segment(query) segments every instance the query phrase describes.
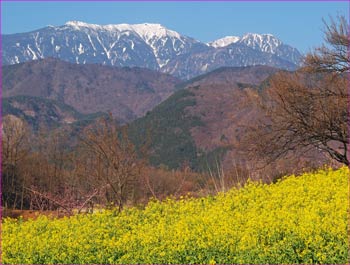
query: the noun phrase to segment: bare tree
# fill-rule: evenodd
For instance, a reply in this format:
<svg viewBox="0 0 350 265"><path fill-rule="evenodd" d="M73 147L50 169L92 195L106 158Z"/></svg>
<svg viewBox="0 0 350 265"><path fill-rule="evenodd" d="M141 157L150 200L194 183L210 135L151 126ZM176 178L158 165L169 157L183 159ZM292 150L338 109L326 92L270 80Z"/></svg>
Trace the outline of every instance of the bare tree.
<svg viewBox="0 0 350 265"><path fill-rule="evenodd" d="M267 98L264 104L264 108L267 114L268 118L267 122L259 128L255 129L255 139L259 139L254 145L253 149L263 158L272 161L290 152L303 152L314 149L327 153L332 159L349 166L349 159L347 155L349 141L349 137L347 125L349 122L349 116L347 111L348 95L340 96L346 93L346 79L342 78L332 78L332 86L330 86L326 77L318 77L318 80L314 77L307 75L280 73L271 80L271 85L267 92Z"/></svg>
<svg viewBox="0 0 350 265"><path fill-rule="evenodd" d="M29 151L28 142L28 128L22 120L9 114L8 116L4 117L2 127L2 167L1 171L2 177L2 199L5 206L15 208L23 204L23 184L25 181L24 176L20 174L20 168L19 166L22 161L26 159Z"/></svg>
<svg viewBox="0 0 350 265"><path fill-rule="evenodd" d="M325 30L324 29L325 38L325 42L321 47L317 48L306 56L305 61L306 70L313 72L321 72L340 73L349 72L350 68L349 45L350 47L350 30L349 25L345 17L341 16L335 21L332 17L330 23L326 23L324 20Z"/></svg>
<svg viewBox="0 0 350 265"><path fill-rule="evenodd" d="M108 119L101 119L93 126L85 130L83 137L81 137L81 141L88 156L90 174L93 174L95 179L103 186L107 185L108 188L106 192L107 201L113 201L120 210L122 209L128 198L133 197L135 180L138 178L142 164L139 159L134 146L128 138L126 128L123 129L118 127L112 118Z"/></svg>
<svg viewBox="0 0 350 265"><path fill-rule="evenodd" d="M28 129L24 122L20 119L16 117L11 115L4 116L2 127L2 155L3 169L5 169L14 165L15 165L27 155L28 151Z"/></svg>
<svg viewBox="0 0 350 265"><path fill-rule="evenodd" d="M262 103L262 107L266 115L264 122L253 128L248 138L250 145L250 151L266 162L270 163L290 153L299 154L312 150L320 151L336 161L349 166L349 115L348 108L350 101L348 72L350 59L347 50L349 43L349 28L344 18L340 18L338 25L332 20L331 24L326 26L326 39L327 43L307 56L305 60L305 68L293 73L281 72L277 74L269 81L270 85L266 91Z"/></svg>

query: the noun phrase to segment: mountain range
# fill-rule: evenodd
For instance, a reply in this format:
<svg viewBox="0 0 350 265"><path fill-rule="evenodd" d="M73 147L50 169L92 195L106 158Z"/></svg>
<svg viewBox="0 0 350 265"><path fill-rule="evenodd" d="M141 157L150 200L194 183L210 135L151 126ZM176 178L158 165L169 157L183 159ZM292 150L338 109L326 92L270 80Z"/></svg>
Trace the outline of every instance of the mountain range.
<svg viewBox="0 0 350 265"><path fill-rule="evenodd" d="M51 130L62 127L78 131L93 122L97 117L106 116L110 113L121 124L127 124L130 139L139 147L146 143L149 147L150 164L175 169L187 164L194 170L206 170L218 161L224 161L225 165L241 159L234 146L238 145L245 133L244 126L264 117L258 105L268 84L268 78L281 70L295 70L300 66L302 56L298 50L284 43L272 35L249 33L242 36L228 36L208 43L204 43L166 28L159 24L138 24L98 25L75 21L71 21L61 26L49 26L32 32L7 35L3 35L3 58L2 75L3 115L13 115L25 120L36 130L42 126Z"/></svg>
<svg viewBox="0 0 350 265"><path fill-rule="evenodd" d="M14 64L51 57L78 64L99 64L122 67L140 67L167 73L182 79L189 79L224 66L231 66L266 65L294 71L300 64L302 56L298 50L286 44L271 34L260 34L248 33L241 37L230 36L208 43L204 43L169 29L159 24L144 23L138 24L96 25L77 21L70 21L61 26L50 26L30 32L6 35L2 35L3 49L3 65Z"/></svg>
<svg viewBox="0 0 350 265"><path fill-rule="evenodd" d="M183 82L173 76L142 68L115 67L92 64L78 65L51 58L12 65L3 66L3 116L13 115L26 121L35 131L42 127L51 130L64 127L76 131L91 123L97 117L106 116L109 111L121 123L128 123L130 139L140 148L147 140L150 147L150 160L153 165L163 165L170 168L179 168L186 162L195 170L204 169L209 159L223 159L234 141L238 141L242 134L240 127L244 122L252 122L261 116L257 108L260 96L259 92L261 83L280 69L267 66L223 67Z"/></svg>
<svg viewBox="0 0 350 265"><path fill-rule="evenodd" d="M81 65L73 64L55 59L45 59L13 65L3 66L3 116L13 115L26 121L35 131L40 128L51 130L63 128L67 129L72 138L97 118L102 116L107 117L109 111L119 123L127 123L129 137L138 148L146 144L149 148L148 156L152 165L175 169L187 165L198 171L207 170L218 162L223 161L223 165L228 168L234 163L245 163L244 159L237 149L245 135L245 128L265 118L259 106L269 85L269 78L281 69L267 66L223 67L183 82L172 76L147 69L123 67L123 68L90 64Z"/></svg>

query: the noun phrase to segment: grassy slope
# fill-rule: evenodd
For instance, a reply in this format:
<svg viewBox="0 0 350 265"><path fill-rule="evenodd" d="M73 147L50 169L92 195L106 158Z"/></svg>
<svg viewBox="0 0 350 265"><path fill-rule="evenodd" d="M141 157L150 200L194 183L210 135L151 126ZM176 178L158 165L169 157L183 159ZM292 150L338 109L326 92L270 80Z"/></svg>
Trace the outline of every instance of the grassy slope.
<svg viewBox="0 0 350 265"><path fill-rule="evenodd" d="M349 168L344 168L337 170L323 170L297 177L291 176L271 185L264 185L256 183L248 183L244 188L232 190L225 194L203 198L187 198L177 201L170 199L164 202L151 202L143 209L132 208L125 210L120 214L110 211L88 215L79 215L68 218L51 220L46 217L41 217L35 221L5 220L2 229L3 262L8 263L172 263L326 263L343 264L347 262L348 254L347 221L349 192L348 187Z"/></svg>

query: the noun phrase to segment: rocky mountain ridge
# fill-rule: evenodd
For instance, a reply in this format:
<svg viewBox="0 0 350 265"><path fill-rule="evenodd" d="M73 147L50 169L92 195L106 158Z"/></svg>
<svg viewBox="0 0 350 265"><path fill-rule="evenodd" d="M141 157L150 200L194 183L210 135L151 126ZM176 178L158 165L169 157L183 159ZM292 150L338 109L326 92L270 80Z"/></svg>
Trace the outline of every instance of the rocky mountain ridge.
<svg viewBox="0 0 350 265"><path fill-rule="evenodd" d="M6 35L2 35L3 45L3 64L15 64L23 62L51 57L78 64L88 64L93 63L114 66L142 67L171 74L182 79L189 79L196 76L224 66L231 66L266 65L291 70L295 69L300 65L301 55L297 49L285 44L271 34L258 34L248 33L241 37L228 37L209 43L204 43L169 29L159 24L146 23L138 24L97 25L76 21L70 21L61 26L50 26L30 32Z"/></svg>

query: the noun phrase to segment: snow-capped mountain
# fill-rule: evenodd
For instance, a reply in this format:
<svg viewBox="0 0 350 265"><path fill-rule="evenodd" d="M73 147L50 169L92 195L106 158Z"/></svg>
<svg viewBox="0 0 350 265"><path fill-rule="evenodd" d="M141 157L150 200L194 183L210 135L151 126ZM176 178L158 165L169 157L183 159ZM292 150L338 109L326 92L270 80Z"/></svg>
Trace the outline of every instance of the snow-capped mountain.
<svg viewBox="0 0 350 265"><path fill-rule="evenodd" d="M271 34L263 34L247 33L240 39L240 43L243 43L252 48L255 49L259 50L263 52L266 52L274 54L276 53L276 49L282 45L282 42Z"/></svg>
<svg viewBox="0 0 350 265"><path fill-rule="evenodd" d="M234 36L226 36L226 37L218 39L212 42L209 42L208 45L214 47L214 48L225 47L233 43L235 43L239 41L240 39L240 37Z"/></svg>
<svg viewBox="0 0 350 265"><path fill-rule="evenodd" d="M181 54L187 53L191 47L199 42L189 37L183 36L176 32L168 29L159 24L143 23L145 24L134 24L132 25L128 24L106 25L87 24L87 23L76 21L70 21L64 24L78 31L84 32L91 37L95 37L95 42L100 43L104 41L97 37L102 32L109 34L117 38L111 42L106 43L105 54L107 55L107 59L118 57L118 53L111 50L117 43L117 46L123 47L123 57L120 59L124 61L131 58L131 56L124 55L128 48L134 50L140 48L141 44L135 47L135 42L131 40L129 43L120 43L120 38L124 36L128 39L135 37L140 39L139 41L143 42L151 49L152 55L155 57L158 67L156 65L154 69L162 68L161 67L174 57ZM116 65L115 60L111 60L111 65ZM92 38L90 44L93 46Z"/></svg>
<svg viewBox="0 0 350 265"><path fill-rule="evenodd" d="M242 37L229 36L206 44L168 29L161 25L148 23L138 24L95 25L77 21L70 21L61 26L49 26L32 32L6 35L2 35L3 45L3 64L14 64L34 60L52 57L79 64L97 63L114 66L137 66L172 74L178 77L187 79L222 66L239 66L263 64L288 69L295 69L299 64L301 56L296 49L284 44L280 40L269 34L247 34Z"/></svg>

